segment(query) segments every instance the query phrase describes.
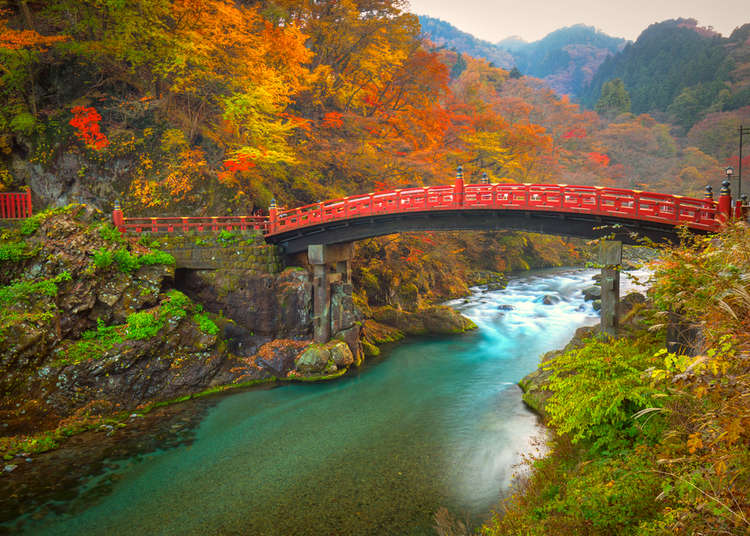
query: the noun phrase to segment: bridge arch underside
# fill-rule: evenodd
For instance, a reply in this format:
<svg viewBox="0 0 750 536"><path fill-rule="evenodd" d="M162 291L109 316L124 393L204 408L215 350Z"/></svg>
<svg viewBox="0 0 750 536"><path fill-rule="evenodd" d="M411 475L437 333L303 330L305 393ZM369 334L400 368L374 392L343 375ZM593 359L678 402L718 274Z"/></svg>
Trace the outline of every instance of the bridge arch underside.
<svg viewBox="0 0 750 536"><path fill-rule="evenodd" d="M645 237L657 243L678 242L678 229L671 224L644 221L608 216L561 212L541 212L518 210L451 210L377 215L322 223L267 236L266 241L282 246L287 255L307 251L308 245L317 244L331 245L402 232L419 231L494 230L510 230L591 239L609 236L626 244L637 245L640 239ZM702 233L706 231L692 231Z"/></svg>

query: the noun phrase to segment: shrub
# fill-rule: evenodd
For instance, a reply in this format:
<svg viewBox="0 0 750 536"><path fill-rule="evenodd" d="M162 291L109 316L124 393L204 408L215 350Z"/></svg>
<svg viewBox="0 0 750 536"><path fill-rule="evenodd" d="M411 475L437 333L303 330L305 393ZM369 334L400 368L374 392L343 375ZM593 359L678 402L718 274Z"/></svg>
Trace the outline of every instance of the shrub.
<svg viewBox="0 0 750 536"><path fill-rule="evenodd" d="M170 265L175 265L175 260L172 255L162 251L158 250L154 250L139 257L138 256L138 260L141 265L155 265L159 264Z"/></svg>
<svg viewBox="0 0 750 536"><path fill-rule="evenodd" d="M94 253L93 260L95 266L100 269L106 268L112 265L113 261L113 252L104 248L101 248Z"/></svg>
<svg viewBox="0 0 750 536"><path fill-rule="evenodd" d="M119 230L109 223L105 222L100 224L98 228L98 233L101 238L110 242L119 243L124 243L125 240Z"/></svg>
<svg viewBox="0 0 750 536"><path fill-rule="evenodd" d="M133 255L124 248L119 248L113 254L113 259L120 271L126 273L130 273L136 270L140 267L140 264L137 256Z"/></svg>
<svg viewBox="0 0 750 536"><path fill-rule="evenodd" d="M649 382L645 369L662 363L656 354L660 345L655 335L645 335L637 340L623 339L611 340L588 339L582 348L569 351L546 362L543 369L554 371L547 388L553 393L546 407L551 423L559 433L570 434L574 443L582 440L593 441L595 447L611 449L621 447L640 437L655 437L655 424L661 421L656 417L646 420L649 428L643 428L640 422L633 419L633 415L643 409L659 405L656 390Z"/></svg>

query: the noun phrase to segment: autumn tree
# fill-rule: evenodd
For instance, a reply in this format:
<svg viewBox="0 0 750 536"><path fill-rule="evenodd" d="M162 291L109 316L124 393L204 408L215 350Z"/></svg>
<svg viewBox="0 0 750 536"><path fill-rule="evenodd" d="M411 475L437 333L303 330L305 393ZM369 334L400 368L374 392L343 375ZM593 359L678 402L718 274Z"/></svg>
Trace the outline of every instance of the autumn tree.
<svg viewBox="0 0 750 536"><path fill-rule="evenodd" d="M619 115L630 111L630 97L621 79L617 78L608 81L603 85L600 97L596 104L595 109L599 114L609 118L613 118Z"/></svg>

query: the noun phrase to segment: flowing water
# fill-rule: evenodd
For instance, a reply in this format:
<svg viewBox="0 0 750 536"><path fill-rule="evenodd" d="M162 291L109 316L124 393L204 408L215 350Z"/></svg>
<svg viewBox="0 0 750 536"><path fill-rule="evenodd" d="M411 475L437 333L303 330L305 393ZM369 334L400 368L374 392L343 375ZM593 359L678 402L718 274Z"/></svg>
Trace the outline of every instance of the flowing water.
<svg viewBox="0 0 750 536"><path fill-rule="evenodd" d="M328 383L286 385L271 389L249 391L222 397L202 420L191 443L127 459L110 466L106 474L92 479L91 485L105 477L114 485L82 507L25 523L26 532L33 534L76 535L159 534L170 535L253 534L434 534L432 515L443 505L459 519L475 524L486 518L508 487L520 454L534 449L542 432L534 415L523 406L516 382L536 367L540 354L564 346L578 327L599 321L589 302L584 302L580 291L591 284L592 270L551 270L514 277L503 291L476 290L470 298L448 303L476 322L478 331L455 337L415 339L394 348L385 357L344 378Z"/></svg>

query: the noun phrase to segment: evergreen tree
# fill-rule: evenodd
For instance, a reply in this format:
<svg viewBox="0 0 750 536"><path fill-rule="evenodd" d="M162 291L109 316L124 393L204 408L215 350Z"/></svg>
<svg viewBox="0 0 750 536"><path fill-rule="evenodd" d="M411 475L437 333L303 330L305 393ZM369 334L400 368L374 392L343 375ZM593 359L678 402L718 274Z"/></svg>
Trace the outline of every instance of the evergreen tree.
<svg viewBox="0 0 750 536"><path fill-rule="evenodd" d="M616 78L606 82L602 88L601 95L595 107L596 112L609 118L613 118L620 114L629 112L631 105L630 97L621 79Z"/></svg>

